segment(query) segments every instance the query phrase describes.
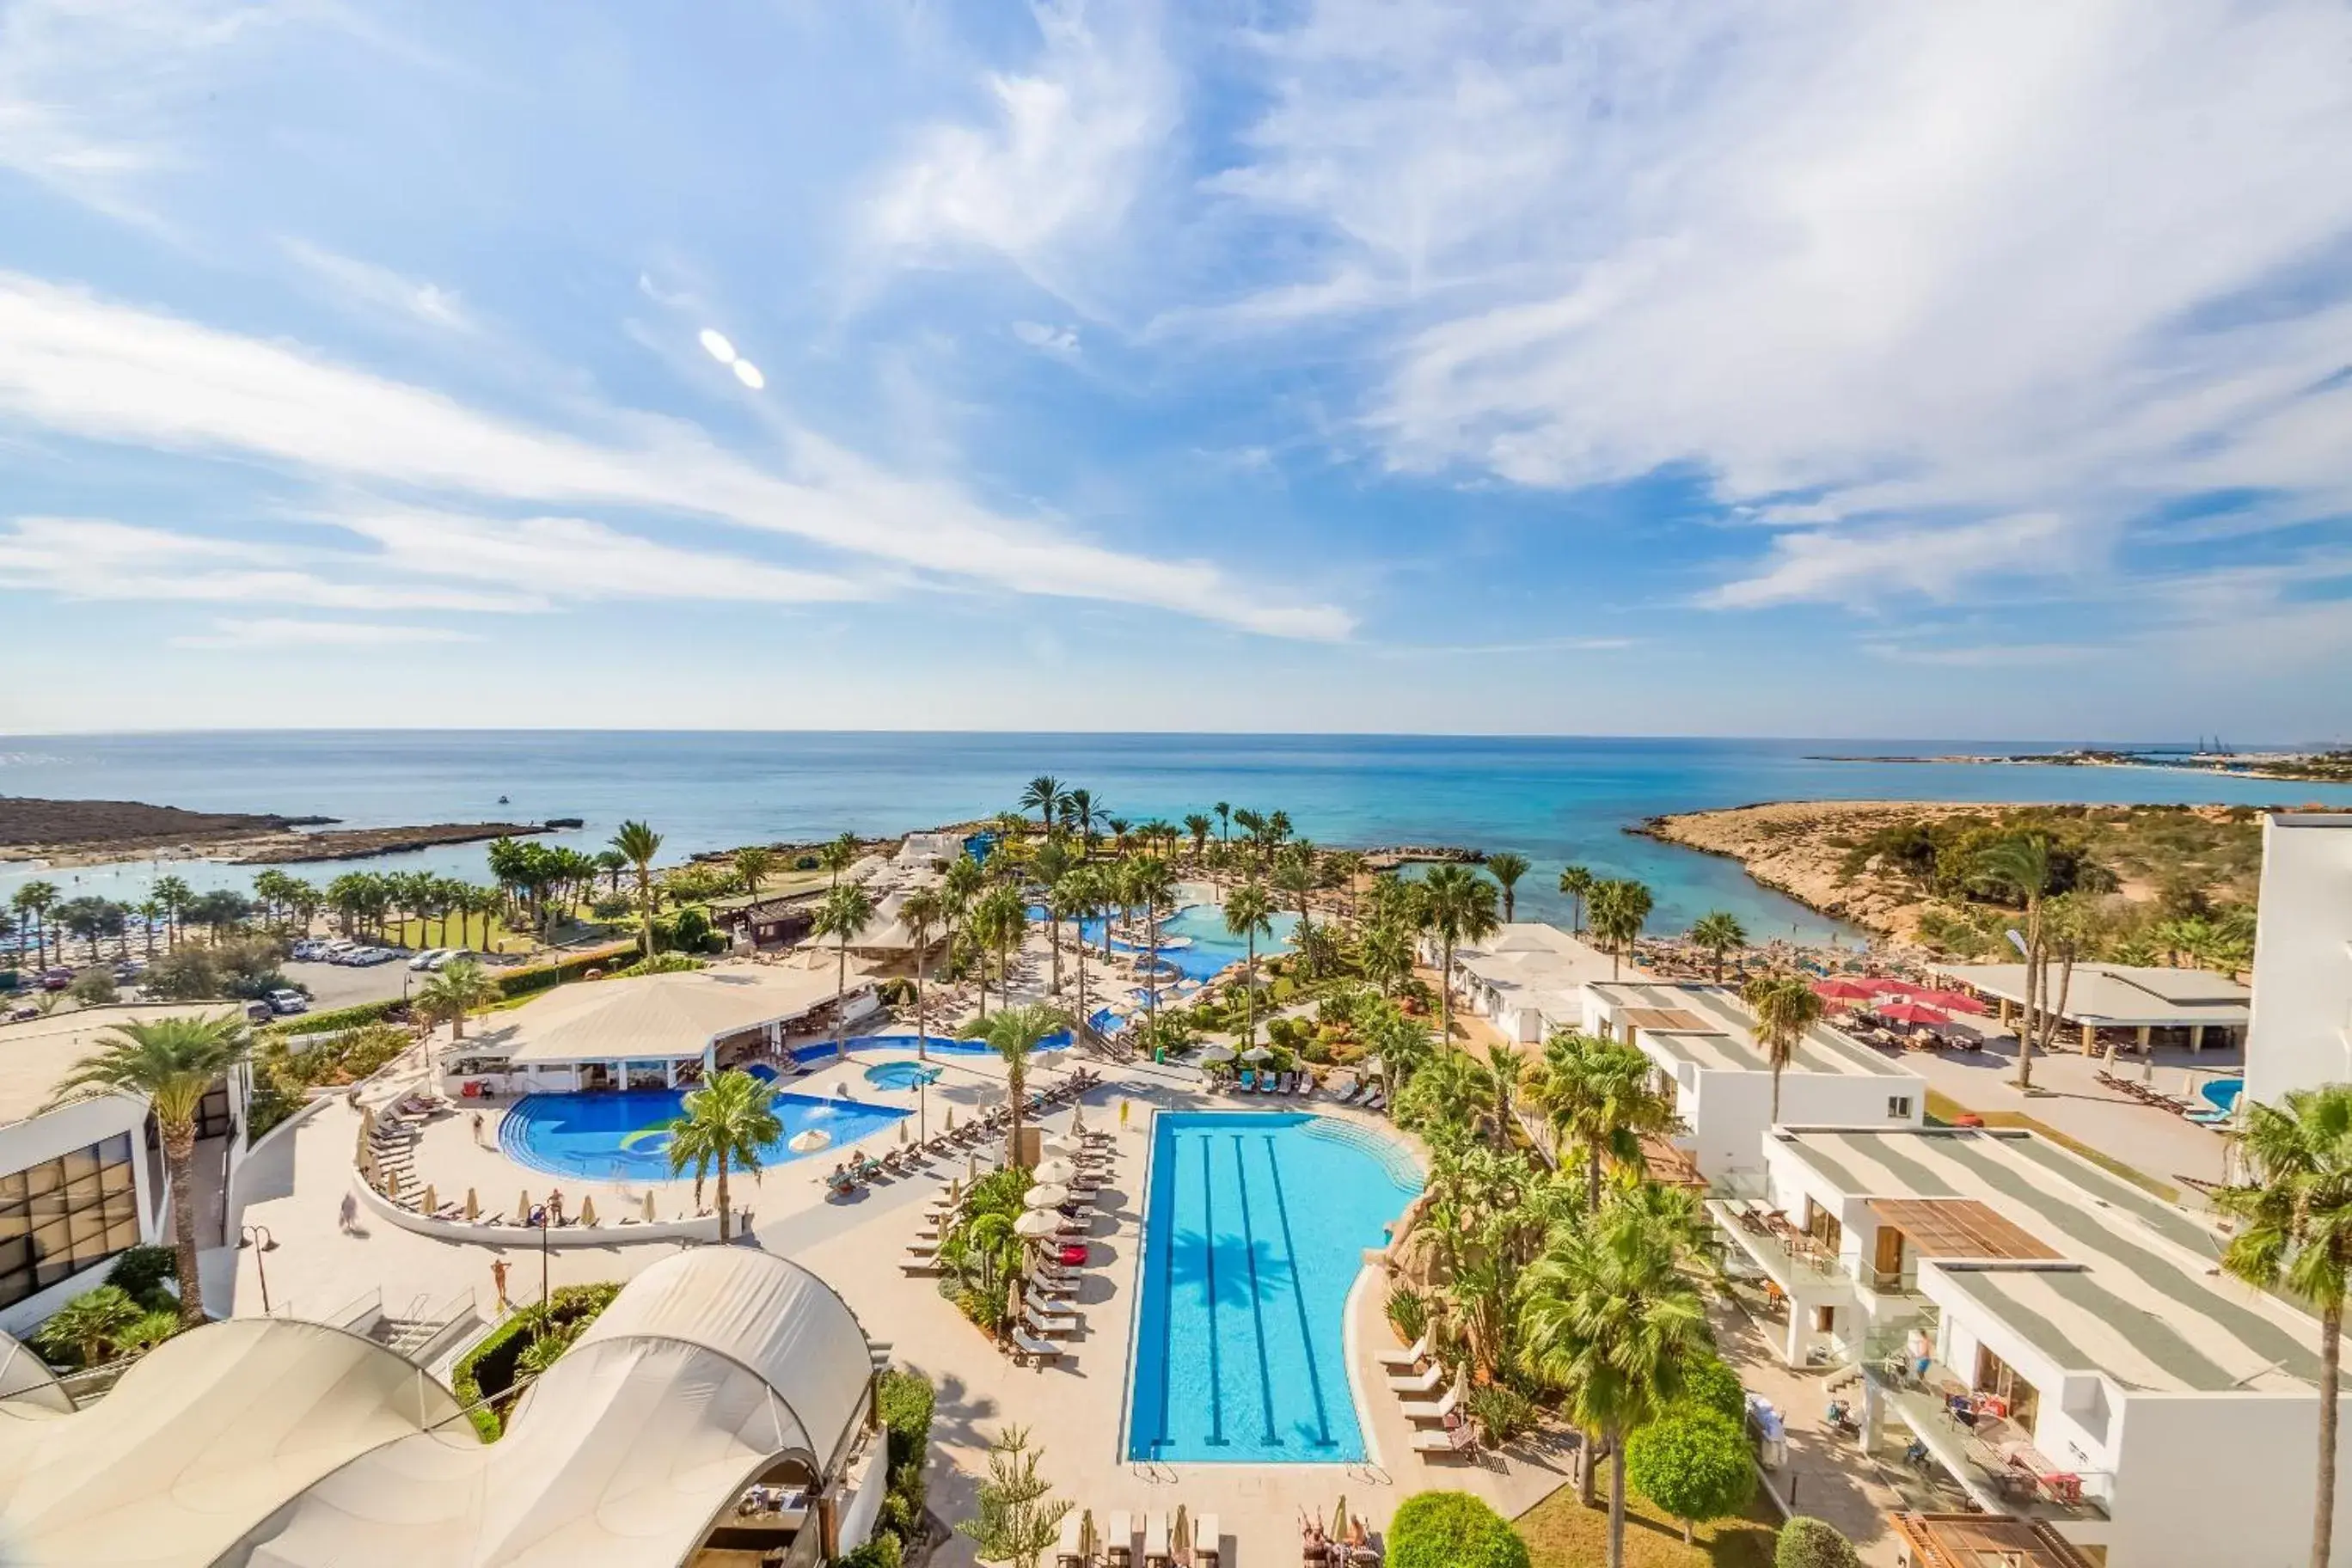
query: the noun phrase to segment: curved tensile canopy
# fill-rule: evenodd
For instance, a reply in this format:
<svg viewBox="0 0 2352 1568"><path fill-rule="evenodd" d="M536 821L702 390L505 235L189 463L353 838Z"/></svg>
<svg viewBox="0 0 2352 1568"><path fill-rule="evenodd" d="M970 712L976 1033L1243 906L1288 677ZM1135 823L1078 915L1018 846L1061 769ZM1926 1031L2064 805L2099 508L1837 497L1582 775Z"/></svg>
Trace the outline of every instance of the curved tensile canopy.
<svg viewBox="0 0 2352 1568"><path fill-rule="evenodd" d="M0 1331L0 1402L12 1402L61 1415L72 1414L76 1406L54 1373L39 1356L11 1335Z"/></svg>

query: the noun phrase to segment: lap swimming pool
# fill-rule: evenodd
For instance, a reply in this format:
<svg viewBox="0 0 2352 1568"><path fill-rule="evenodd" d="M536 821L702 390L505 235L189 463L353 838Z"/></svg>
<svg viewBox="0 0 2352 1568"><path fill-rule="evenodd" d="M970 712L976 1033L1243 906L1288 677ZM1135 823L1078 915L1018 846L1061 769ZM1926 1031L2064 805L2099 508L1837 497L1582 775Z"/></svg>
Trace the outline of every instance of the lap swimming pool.
<svg viewBox="0 0 2352 1568"><path fill-rule="evenodd" d="M1344 1308L1365 1247L1376 1246L1423 1183L1409 1154L1384 1138L1344 1121L1299 1112L1161 1113L1156 1121L1127 1429L1128 1458L1171 1462L1357 1462L1367 1456L1344 1359Z"/></svg>
<svg viewBox="0 0 2352 1568"><path fill-rule="evenodd" d="M671 1177L668 1157L669 1124L682 1113L682 1090L643 1090L622 1093L544 1094L526 1096L508 1109L498 1128L499 1147L508 1157L531 1169L576 1179L661 1180ZM781 1136L760 1150L763 1164L772 1166L807 1157L789 1149L789 1141L803 1131L821 1129L831 1140L820 1155L842 1149L911 1114L908 1110L852 1100L780 1092L773 1097L773 1108L782 1125Z"/></svg>

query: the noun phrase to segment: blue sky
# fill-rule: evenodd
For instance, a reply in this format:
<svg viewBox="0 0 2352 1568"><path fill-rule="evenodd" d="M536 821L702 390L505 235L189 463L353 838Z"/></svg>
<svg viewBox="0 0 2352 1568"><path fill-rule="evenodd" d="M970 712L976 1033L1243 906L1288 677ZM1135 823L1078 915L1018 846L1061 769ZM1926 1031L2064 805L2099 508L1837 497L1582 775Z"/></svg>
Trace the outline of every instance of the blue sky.
<svg viewBox="0 0 2352 1568"><path fill-rule="evenodd" d="M2352 14L2331 1L1940 5L1317 1L1288 5L418 4L0 0L0 621L18 679L0 684L0 731L371 724L1336 730L2328 739L2352 733Z"/></svg>

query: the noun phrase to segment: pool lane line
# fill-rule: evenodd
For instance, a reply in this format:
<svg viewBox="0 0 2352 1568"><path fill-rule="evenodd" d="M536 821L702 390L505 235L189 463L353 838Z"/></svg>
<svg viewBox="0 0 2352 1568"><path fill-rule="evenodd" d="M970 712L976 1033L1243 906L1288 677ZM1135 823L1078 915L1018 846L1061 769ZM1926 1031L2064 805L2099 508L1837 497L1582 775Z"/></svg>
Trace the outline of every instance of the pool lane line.
<svg viewBox="0 0 2352 1568"><path fill-rule="evenodd" d="M1318 1447L1335 1447L1317 1362L1317 1346L1312 1332L1305 1295L1305 1279L1297 1258L1295 1243L1287 1217L1286 1197L1274 1138L1268 1136L1264 1142L1285 1254L1291 1271L1292 1291L1319 1434Z"/></svg>
<svg viewBox="0 0 2352 1568"><path fill-rule="evenodd" d="M1250 1304L1257 1352L1257 1364L1266 1442L1271 1447L1282 1447L1282 1439L1276 1425L1272 1399L1270 1369L1263 1312L1263 1293L1258 1276L1244 1134L1236 1132L1233 1136L1236 1176L1242 1208L1244 1256L1247 1261L1250 1284Z"/></svg>
<svg viewBox="0 0 2352 1568"><path fill-rule="evenodd" d="M1217 1306L1213 1162L1213 1141L1205 1135L1201 1139L1203 1189L1202 1202L1203 1213L1202 1239L1206 1296L1206 1338L1209 1349L1211 1377L1209 1400L1212 1424L1209 1445L1215 1447L1226 1445L1223 1433L1221 1355L1217 1325ZM1171 1358L1163 1353L1163 1381L1166 1363ZM1163 1400L1163 1432L1166 1421Z"/></svg>

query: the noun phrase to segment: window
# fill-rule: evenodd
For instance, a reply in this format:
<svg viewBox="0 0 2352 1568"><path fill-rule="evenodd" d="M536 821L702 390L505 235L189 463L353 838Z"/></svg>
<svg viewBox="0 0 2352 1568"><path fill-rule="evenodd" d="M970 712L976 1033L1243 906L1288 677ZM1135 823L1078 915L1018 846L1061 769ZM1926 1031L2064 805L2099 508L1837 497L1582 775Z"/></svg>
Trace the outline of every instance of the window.
<svg viewBox="0 0 2352 1568"><path fill-rule="evenodd" d="M0 1307L11 1305L137 1245L140 1240L131 1139L126 1133L0 1178Z"/></svg>
<svg viewBox="0 0 2352 1568"><path fill-rule="evenodd" d="M1908 1120L1912 1110L1912 1098L1907 1096L1893 1096L1887 1100L1887 1117L1891 1120Z"/></svg>

